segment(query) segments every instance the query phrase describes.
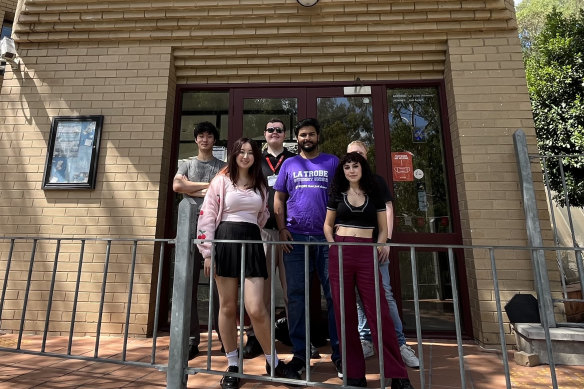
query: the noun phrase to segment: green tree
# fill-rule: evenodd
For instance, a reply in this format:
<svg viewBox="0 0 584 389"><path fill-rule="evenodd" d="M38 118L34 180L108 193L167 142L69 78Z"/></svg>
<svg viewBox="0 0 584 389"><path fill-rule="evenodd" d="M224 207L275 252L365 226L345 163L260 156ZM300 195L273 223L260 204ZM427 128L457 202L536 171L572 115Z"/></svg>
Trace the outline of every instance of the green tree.
<svg viewBox="0 0 584 389"><path fill-rule="evenodd" d="M582 0L523 0L516 8L516 12L519 34L524 50L530 50L535 40L544 27L547 16L556 8L560 13L565 16L578 14L578 10L584 7Z"/></svg>
<svg viewBox="0 0 584 389"><path fill-rule="evenodd" d="M444 151L442 145L442 130L437 92L436 88L424 88L412 90L395 89L388 93L389 117L391 132L391 150L401 152L407 151L413 154L413 168L422 170L425 174L422 180L394 182L393 185L395 198L394 209L396 215L414 218L416 221L411 224L404 223L396 225L398 231L438 232L447 232L448 225L440 225L440 221L435 218L450 216L448 198L444 157ZM427 204L426 209L420 209L419 192L425 192ZM433 222L433 229L429 226Z"/></svg>
<svg viewBox="0 0 584 389"><path fill-rule="evenodd" d="M533 42L533 46L525 57L527 80L532 106L539 148L542 153L554 155L563 154L584 154L584 9L575 16L566 16L553 9L547 17L542 29ZM567 157L562 160L571 205L580 206L584 205L584 159L580 157ZM562 187L560 165L557 159L549 159L547 163L551 189L557 192L556 199L562 206L566 200Z"/></svg>
<svg viewBox="0 0 584 389"><path fill-rule="evenodd" d="M374 169L375 154L372 146L374 141L373 136L373 121L372 106L369 98L357 97L350 97L346 98L323 98L318 101L318 116L322 131L321 136L322 145L320 147L321 151L333 154L342 157L346 152L347 145L352 141L357 140L362 141L369 148L368 160L372 168Z"/></svg>

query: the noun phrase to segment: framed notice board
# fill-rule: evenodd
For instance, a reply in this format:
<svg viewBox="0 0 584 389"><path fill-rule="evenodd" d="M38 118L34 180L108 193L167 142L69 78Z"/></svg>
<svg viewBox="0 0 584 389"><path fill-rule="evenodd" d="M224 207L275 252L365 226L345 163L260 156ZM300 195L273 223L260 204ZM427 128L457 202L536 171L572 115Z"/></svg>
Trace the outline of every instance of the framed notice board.
<svg viewBox="0 0 584 389"><path fill-rule="evenodd" d="M43 189L95 189L101 131L103 123L103 115L94 116L68 116L54 117L52 121L43 180Z"/></svg>

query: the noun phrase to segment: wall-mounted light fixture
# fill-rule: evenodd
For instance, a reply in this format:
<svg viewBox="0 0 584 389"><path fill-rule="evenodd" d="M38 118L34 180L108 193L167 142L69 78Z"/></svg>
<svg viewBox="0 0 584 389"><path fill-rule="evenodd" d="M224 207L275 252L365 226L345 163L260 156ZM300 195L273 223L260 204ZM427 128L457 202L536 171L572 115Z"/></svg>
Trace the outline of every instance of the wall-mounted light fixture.
<svg viewBox="0 0 584 389"><path fill-rule="evenodd" d="M4 61L8 62L13 66L17 66L19 63L17 56L14 40L8 37L4 37L0 42L0 58Z"/></svg>
<svg viewBox="0 0 584 389"><path fill-rule="evenodd" d="M297 0L297 2L301 5L305 7L311 7L317 4L319 0Z"/></svg>

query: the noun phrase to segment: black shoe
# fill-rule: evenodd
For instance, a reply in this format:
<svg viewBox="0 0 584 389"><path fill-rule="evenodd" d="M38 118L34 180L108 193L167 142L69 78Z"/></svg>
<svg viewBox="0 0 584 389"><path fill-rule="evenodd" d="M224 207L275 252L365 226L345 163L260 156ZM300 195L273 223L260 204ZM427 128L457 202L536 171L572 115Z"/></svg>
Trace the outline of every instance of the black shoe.
<svg viewBox="0 0 584 389"><path fill-rule="evenodd" d="M395 378L391 380L391 389L414 389L409 379L405 378Z"/></svg>
<svg viewBox="0 0 584 389"><path fill-rule="evenodd" d="M367 382L365 377L361 377L363 378L347 378L347 384L348 386L361 387L367 387Z"/></svg>
<svg viewBox="0 0 584 389"><path fill-rule="evenodd" d="M200 352L198 346L193 344L190 344L189 347L188 356L188 360L191 360L195 358Z"/></svg>
<svg viewBox="0 0 584 389"><path fill-rule="evenodd" d="M321 357L321 355L319 353L318 348L311 344L311 359L320 359Z"/></svg>
<svg viewBox="0 0 584 389"><path fill-rule="evenodd" d="M296 372L300 376L304 372L306 367L306 363L301 359L297 357L293 357L293 358L287 365L288 368Z"/></svg>
<svg viewBox="0 0 584 389"><path fill-rule="evenodd" d="M333 365L334 364L337 371L337 376L342 379L343 378L342 365L342 361L340 358L334 361L333 360Z"/></svg>
<svg viewBox="0 0 584 389"><path fill-rule="evenodd" d="M288 346L292 346L292 343L290 338L289 333L287 318L283 316L283 318L277 320L275 324L275 338L279 341Z"/></svg>
<svg viewBox="0 0 584 389"><path fill-rule="evenodd" d="M240 379L237 377L232 376L228 374L226 374L222 379L220 383L222 389L238 389L239 387ZM229 366L227 370L227 373L237 373L239 372L238 367L239 366Z"/></svg>
<svg viewBox="0 0 584 389"><path fill-rule="evenodd" d="M245 346L243 350L243 358L248 359L254 358L264 353L259 342L255 336L248 336L246 345Z"/></svg>
<svg viewBox="0 0 584 389"><path fill-rule="evenodd" d="M291 379L300 380L301 378L300 374L295 370L280 360L274 371L274 376L282 378L286 378ZM266 361L266 370L269 375L271 374L271 368L270 364Z"/></svg>

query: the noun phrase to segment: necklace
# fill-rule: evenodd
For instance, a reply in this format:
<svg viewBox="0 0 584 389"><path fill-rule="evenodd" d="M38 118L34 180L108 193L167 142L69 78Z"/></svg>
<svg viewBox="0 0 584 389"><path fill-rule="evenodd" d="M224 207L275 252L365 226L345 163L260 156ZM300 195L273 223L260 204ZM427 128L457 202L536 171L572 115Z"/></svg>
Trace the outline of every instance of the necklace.
<svg viewBox="0 0 584 389"><path fill-rule="evenodd" d="M365 193L363 192L358 192L354 190L350 189L347 192L347 200L349 205L353 207L361 207L366 202Z"/></svg>
<svg viewBox="0 0 584 389"><path fill-rule="evenodd" d="M237 186L241 188L245 189L249 187L250 181L248 180L238 180L237 182Z"/></svg>

